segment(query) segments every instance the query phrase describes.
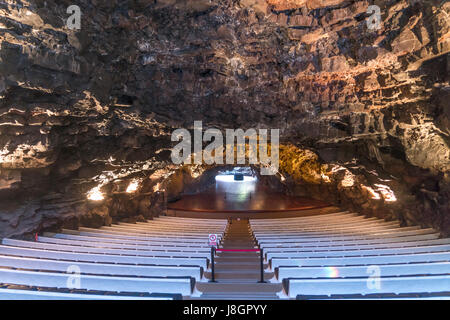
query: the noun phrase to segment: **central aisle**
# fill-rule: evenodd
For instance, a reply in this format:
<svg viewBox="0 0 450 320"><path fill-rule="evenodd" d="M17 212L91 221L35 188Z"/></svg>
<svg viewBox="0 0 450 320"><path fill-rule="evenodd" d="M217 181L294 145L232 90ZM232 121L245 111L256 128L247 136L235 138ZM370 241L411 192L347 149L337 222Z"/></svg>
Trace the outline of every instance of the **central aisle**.
<svg viewBox="0 0 450 320"><path fill-rule="evenodd" d="M260 279L260 256L259 252L241 252L225 251L223 252L218 252L215 261L215 283L210 282L197 284L197 289L203 293L200 299L278 299L276 293L282 290L281 284L263 283L257 283ZM220 249L231 250L245 250L258 249L247 220L230 219ZM273 272L265 272L264 276L266 281L274 277ZM211 279L211 272L205 272L206 278ZM266 263L263 268L267 268Z"/></svg>

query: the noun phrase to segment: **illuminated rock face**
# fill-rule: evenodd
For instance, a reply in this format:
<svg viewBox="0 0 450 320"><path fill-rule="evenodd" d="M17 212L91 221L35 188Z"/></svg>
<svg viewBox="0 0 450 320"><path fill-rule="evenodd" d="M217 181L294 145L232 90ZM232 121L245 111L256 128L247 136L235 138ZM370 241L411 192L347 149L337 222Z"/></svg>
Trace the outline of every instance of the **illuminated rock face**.
<svg viewBox="0 0 450 320"><path fill-rule="evenodd" d="M281 170L287 175L290 192L314 196L325 195L333 202L383 216L385 208L375 201L388 191L374 184L386 185L396 193L399 218L408 223L431 225L450 233L449 141L450 125L449 51L450 47L450 3L443 1L379 1L383 21L379 30L368 30L366 22L369 1L319 0L250 0L78 1L82 14L81 30L68 30L64 24L68 3L54 0L10 1L0 7L1 25L7 32L0 34L0 195L4 209L0 209L0 229L4 234L17 235L66 224L79 224L83 214L106 224L105 210L97 210L95 206L108 206L108 215L115 219L124 219L135 213L139 216L157 212L163 200L155 193L161 183L177 168L170 167L170 134L175 127L191 127L195 119L220 128L280 128L282 141L312 152L301 153L294 166L292 149ZM132 200L124 194L132 179L152 176L139 191L153 195ZM86 193L104 183L106 195L118 193L101 204L86 202ZM356 177L353 186L346 170ZM346 169L332 172L338 165ZM366 201L371 196L376 204Z"/></svg>

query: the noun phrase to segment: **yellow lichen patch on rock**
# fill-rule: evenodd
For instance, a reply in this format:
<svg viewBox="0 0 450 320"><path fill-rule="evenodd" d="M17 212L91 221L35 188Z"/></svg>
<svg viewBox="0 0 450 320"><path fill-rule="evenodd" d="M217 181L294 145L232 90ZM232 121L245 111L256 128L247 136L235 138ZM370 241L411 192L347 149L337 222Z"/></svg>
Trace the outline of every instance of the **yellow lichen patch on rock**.
<svg viewBox="0 0 450 320"><path fill-rule="evenodd" d="M293 145L280 145L280 172L286 173L294 179L294 181L299 182L303 181L308 183L319 184L323 181L322 175L324 170L320 162L317 154L307 149L301 149Z"/></svg>

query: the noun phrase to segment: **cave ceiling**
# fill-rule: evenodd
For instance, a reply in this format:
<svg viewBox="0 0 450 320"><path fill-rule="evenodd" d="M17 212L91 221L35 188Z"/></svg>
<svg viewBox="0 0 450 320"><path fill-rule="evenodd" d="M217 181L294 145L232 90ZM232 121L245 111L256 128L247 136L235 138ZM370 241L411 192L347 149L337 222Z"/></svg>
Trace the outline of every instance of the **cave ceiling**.
<svg viewBox="0 0 450 320"><path fill-rule="evenodd" d="M82 25L80 30L68 30L65 25L67 1L11 1L2 8L1 88L3 97L1 107L4 165L30 167L47 166L57 159L58 148L84 147L116 137L120 147L142 148L149 137L167 136L173 127L192 127L193 120L202 120L206 126L225 128L268 127L282 129L282 139L319 147L363 140L388 149L393 146L401 148L400 153L416 166L440 170L449 169L444 160L449 154L439 147L448 143L448 110L445 106L448 94L449 6L445 1L431 1L426 5L413 5L408 1L385 1L382 7L383 17L382 27L375 31L368 30L366 24L368 1L209 1L80 1ZM417 155L423 141L429 151L439 153L442 158L432 160Z"/></svg>

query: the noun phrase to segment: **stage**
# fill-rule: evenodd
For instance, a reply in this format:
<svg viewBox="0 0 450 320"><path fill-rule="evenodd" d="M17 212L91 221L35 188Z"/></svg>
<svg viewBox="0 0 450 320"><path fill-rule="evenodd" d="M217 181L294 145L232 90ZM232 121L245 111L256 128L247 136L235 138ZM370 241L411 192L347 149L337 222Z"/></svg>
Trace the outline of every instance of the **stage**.
<svg viewBox="0 0 450 320"><path fill-rule="evenodd" d="M242 194L230 193L219 193L212 191L190 195L184 195L180 200L168 204L167 210L167 214L172 216L187 217L210 218L265 218L286 217L305 216L339 211L337 207L333 207L326 203L321 201L307 198L290 196L281 193L271 192L262 188L253 193Z"/></svg>

